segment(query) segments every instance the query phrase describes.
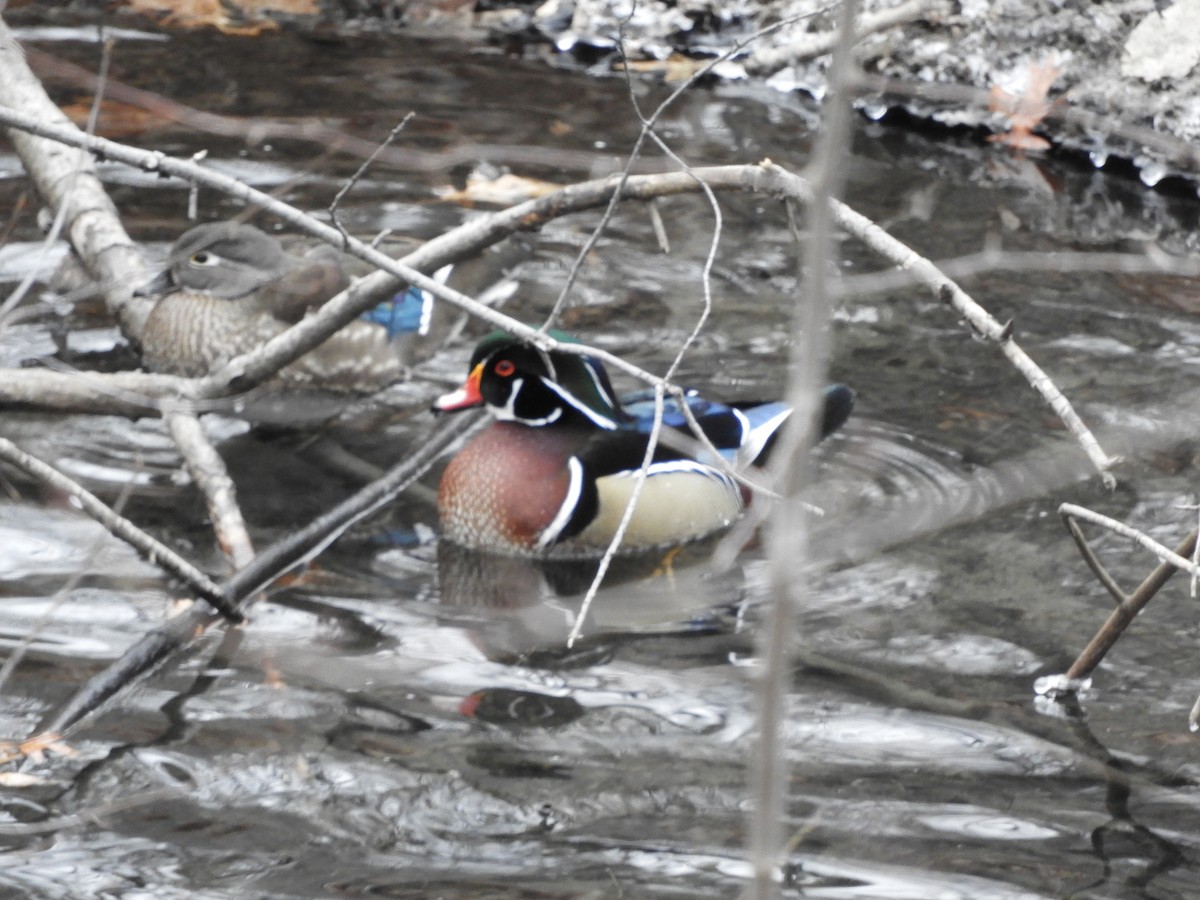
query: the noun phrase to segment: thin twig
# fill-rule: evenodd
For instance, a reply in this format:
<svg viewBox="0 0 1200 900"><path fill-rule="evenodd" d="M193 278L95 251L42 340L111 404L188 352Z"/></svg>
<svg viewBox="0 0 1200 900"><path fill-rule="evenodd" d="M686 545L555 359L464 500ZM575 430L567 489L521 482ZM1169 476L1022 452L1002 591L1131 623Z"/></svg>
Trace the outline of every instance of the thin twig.
<svg viewBox="0 0 1200 900"><path fill-rule="evenodd" d="M723 220L720 206L713 191L702 180L696 179L714 214L714 224L709 248L701 273L703 305L692 330L677 350L661 382L655 386L655 411L648 445L633 490L624 510L618 527L597 568L567 640L567 646L571 647L580 635L586 616L626 532L646 480L661 433L665 384L670 381L710 317L712 309L711 273L720 243ZM642 131L629 160L631 165L645 137L649 136L685 173L690 172L688 164L664 142L654 129L653 124L679 92L675 92L648 118L643 114L626 66L626 83L629 100L642 125ZM681 390L675 390L676 401L692 431L703 444L707 444L718 465L732 470L698 424ZM618 188L606 212L606 217L613 211L620 194ZM597 239L608 218L603 218L591 235ZM572 280L583 257L576 258L567 282ZM563 292L556 303L555 308L547 322L552 321L565 296ZM624 59L623 22L618 47ZM653 200L649 209L656 211ZM660 240L660 245L665 243L665 234Z"/></svg>
<svg viewBox="0 0 1200 900"><path fill-rule="evenodd" d="M670 252L670 242L663 219L659 202L655 200L647 204L647 211L660 252L667 256Z"/></svg>
<svg viewBox="0 0 1200 900"><path fill-rule="evenodd" d="M391 145L415 115L415 112L409 111L391 131L385 139L359 167L336 194L328 209L333 226L342 234L344 240L349 238L349 234L341 223L338 213L341 202L344 198L362 178L384 149ZM377 242L372 242L371 247L375 246Z"/></svg>
<svg viewBox="0 0 1200 900"><path fill-rule="evenodd" d="M1085 561L1093 573L1118 604L1124 602L1128 595L1123 591L1103 565L1092 549L1085 535L1074 518L1060 507L1060 513L1063 517L1067 528Z"/></svg>
<svg viewBox="0 0 1200 900"><path fill-rule="evenodd" d="M774 505L766 539L770 604L759 640L761 667L756 710L758 728L749 773L751 808L747 849L753 877L748 893L759 900L780 896L779 875L784 845L783 827L789 783L783 731L795 649L798 599L807 585L806 570L809 554L808 513L798 494L811 480L811 448L815 442L819 386L824 382L830 351L825 335L833 311L827 285L838 242L836 228L837 198L844 184L850 123L850 104L844 88L851 65L858 6L855 0L844 0L838 20L838 40L828 78L831 89L822 109L822 126L810 164L813 201L809 206L809 231L797 280L805 298L793 310L793 343L789 361L787 401L794 411L784 426L768 470L782 499Z"/></svg>
<svg viewBox="0 0 1200 900"><path fill-rule="evenodd" d="M779 30L817 14L813 12L788 18L761 29L744 39L735 43L733 47L701 66L678 85L667 98L663 100L648 118L643 115L636 100L629 64L624 66L628 94L641 122L639 133L626 157L626 162L618 177L616 185L598 224L594 227L575 258L553 307L542 326L542 330L549 328L559 317L584 261L594 248L616 210L647 138L654 135L654 126L667 109L697 82L722 63L742 53L746 47ZM623 62L627 63L622 21L620 26L617 48ZM631 5L628 18L636 12L636 3ZM668 149L668 155L678 163L682 162Z"/></svg>
<svg viewBox="0 0 1200 900"><path fill-rule="evenodd" d="M630 496L617 527L603 556L582 603L566 641L568 647L572 647L581 634L584 622L605 575L619 548L630 523L649 473L649 469L657 446L662 425L664 392L662 384L655 387L655 405L653 422L646 450Z"/></svg>
<svg viewBox="0 0 1200 900"><path fill-rule="evenodd" d="M1173 552L1144 533L1116 520L1075 504L1065 503L1060 505L1059 512L1061 516L1089 522L1132 540L1148 550L1162 561L1194 575L1198 571L1194 563L1179 553Z"/></svg>

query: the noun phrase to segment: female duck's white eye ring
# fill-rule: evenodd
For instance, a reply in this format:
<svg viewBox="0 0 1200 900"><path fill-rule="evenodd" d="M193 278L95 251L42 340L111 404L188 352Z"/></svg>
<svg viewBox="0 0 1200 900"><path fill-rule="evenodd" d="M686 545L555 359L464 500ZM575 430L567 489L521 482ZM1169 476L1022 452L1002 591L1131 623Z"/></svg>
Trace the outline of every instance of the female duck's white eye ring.
<svg viewBox="0 0 1200 900"><path fill-rule="evenodd" d="M218 264L220 260L219 255L205 251L198 251L189 258L189 263L196 266L205 267L214 266Z"/></svg>

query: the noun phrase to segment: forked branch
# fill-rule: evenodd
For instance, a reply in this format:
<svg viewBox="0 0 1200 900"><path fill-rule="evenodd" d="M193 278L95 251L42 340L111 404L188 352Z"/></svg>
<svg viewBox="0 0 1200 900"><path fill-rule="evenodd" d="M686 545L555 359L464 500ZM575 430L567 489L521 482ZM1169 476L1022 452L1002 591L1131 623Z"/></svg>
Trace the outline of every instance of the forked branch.
<svg viewBox="0 0 1200 900"><path fill-rule="evenodd" d="M1196 548L1199 531L1194 530L1172 551L1140 532L1110 518L1073 504L1061 504L1059 511L1089 566L1118 603L1100 629L1072 664L1065 675L1067 685L1077 684L1088 678L1133 620L1176 572L1182 570L1197 575L1197 567L1189 558ZM1126 594L1101 564L1078 526L1077 521L1087 521L1134 540L1163 560L1132 593Z"/></svg>

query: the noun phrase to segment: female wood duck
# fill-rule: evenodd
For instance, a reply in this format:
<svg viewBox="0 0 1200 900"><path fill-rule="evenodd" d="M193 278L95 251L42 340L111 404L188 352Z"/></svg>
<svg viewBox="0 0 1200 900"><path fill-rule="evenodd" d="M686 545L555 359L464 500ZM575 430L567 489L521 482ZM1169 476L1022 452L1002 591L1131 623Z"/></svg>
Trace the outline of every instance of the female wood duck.
<svg viewBox="0 0 1200 900"><path fill-rule="evenodd" d="M439 486L438 507L444 538L466 547L509 555L543 557L590 557L605 552L632 494L646 453L654 411L653 392L618 400L602 365L594 358L541 349L498 331L481 341L474 351L466 384L435 402L434 411L447 412L485 405L495 420L450 461ZM724 467L681 453L659 442L620 551L627 554L674 546L709 535L730 525L742 512L748 497ZM740 466L759 460L791 410L781 403L727 405L705 400L690 392L685 399L705 433L723 454ZM823 436L841 426L850 413L855 394L841 384L826 388ZM686 431L682 410L668 402L663 424Z"/></svg>
<svg viewBox="0 0 1200 900"><path fill-rule="evenodd" d="M250 225L226 221L199 225L184 233L172 246L165 270L136 292L143 296L161 296L149 316L141 337L144 363L153 371L189 376L203 376L231 359L256 348L347 287L351 281L336 252L324 245L301 256L287 252L277 239ZM365 321L353 322L279 373L278 381L293 387L308 387L337 392L369 393L404 378L407 371L394 339L405 332L425 332L433 296L411 288L369 313Z"/></svg>

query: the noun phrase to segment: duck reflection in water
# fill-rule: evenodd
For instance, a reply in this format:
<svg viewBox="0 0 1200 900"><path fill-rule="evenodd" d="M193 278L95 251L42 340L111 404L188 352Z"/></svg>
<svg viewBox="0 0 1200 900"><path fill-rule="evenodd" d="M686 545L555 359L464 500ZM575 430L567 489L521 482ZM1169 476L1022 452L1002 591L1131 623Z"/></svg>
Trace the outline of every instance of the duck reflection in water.
<svg viewBox="0 0 1200 900"><path fill-rule="evenodd" d="M492 660L558 669L592 665L607 659L619 641L669 632L712 630L714 610L736 606L744 596L744 576L737 566L717 574L704 565L713 550L712 541L697 542L662 554L616 557L605 574L599 593L589 609L584 638L569 649L564 644L581 610L582 601L599 568L600 560L546 560L482 553L442 539L437 550L439 596L446 623L471 629L473 642Z"/></svg>

